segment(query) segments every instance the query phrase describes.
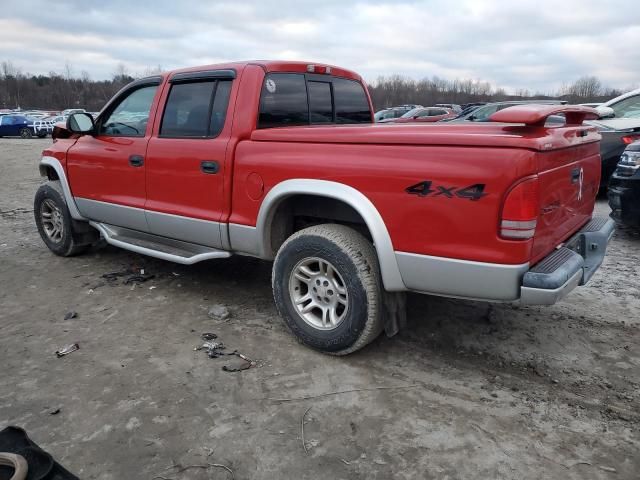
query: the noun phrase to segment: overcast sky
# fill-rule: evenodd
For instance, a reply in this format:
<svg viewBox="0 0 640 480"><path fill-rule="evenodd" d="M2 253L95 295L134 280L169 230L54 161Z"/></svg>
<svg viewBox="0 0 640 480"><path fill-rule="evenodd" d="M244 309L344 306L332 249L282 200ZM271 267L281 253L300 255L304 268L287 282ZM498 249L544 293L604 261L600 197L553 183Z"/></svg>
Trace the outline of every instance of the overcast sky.
<svg viewBox="0 0 640 480"><path fill-rule="evenodd" d="M86 70L94 80L110 78L120 62L136 75L158 65L165 69L242 59L293 59L335 64L355 70L371 82L379 75L400 74L418 79L433 75L486 80L511 90L522 88L543 91L551 91L584 75L596 75L608 86L622 88L640 84L640 7L637 0L494 0L355 1L345 0L238 0L234 1L140 0L3 0L0 10L0 61L9 60L24 72L36 73L63 72L66 61L72 65L75 76Z"/></svg>

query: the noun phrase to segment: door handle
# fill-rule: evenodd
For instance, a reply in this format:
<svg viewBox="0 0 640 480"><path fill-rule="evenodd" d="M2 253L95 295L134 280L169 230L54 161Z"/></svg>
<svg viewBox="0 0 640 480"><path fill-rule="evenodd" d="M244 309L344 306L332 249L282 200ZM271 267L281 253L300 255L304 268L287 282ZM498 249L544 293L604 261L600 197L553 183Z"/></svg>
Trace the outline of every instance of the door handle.
<svg viewBox="0 0 640 480"><path fill-rule="evenodd" d="M140 155L131 155L129 158L129 164L134 167L138 167L143 166L144 162L144 157Z"/></svg>
<svg viewBox="0 0 640 480"><path fill-rule="evenodd" d="M206 174L214 174L218 173L219 169L219 165L217 161L213 161L207 160L209 161L202 161L200 167L202 172Z"/></svg>

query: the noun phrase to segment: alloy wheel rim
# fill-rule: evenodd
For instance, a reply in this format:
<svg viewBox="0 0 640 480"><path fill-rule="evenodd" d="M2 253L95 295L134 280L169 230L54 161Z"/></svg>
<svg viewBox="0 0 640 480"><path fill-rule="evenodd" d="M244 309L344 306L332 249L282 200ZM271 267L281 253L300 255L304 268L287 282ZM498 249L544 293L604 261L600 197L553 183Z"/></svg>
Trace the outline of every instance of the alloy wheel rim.
<svg viewBox="0 0 640 480"><path fill-rule="evenodd" d="M318 330L332 330L338 327L347 315L349 308L349 297L345 283L341 275L331 263L323 259L315 257L309 257L303 259L296 264L292 270L289 282L289 292L292 303L299 316L309 325Z"/></svg>
<svg viewBox="0 0 640 480"><path fill-rule="evenodd" d="M40 214L44 231L48 238L53 242L58 243L62 240L64 232L64 225L62 213L60 209L52 199L46 199L41 205L40 210Z"/></svg>

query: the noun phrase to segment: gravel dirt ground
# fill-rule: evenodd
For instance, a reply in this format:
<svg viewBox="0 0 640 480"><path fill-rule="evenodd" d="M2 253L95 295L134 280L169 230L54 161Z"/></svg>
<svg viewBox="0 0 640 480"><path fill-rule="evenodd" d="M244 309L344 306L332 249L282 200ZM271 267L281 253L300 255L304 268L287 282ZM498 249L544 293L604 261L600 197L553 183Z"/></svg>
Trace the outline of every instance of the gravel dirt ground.
<svg viewBox="0 0 640 480"><path fill-rule="evenodd" d="M41 180L37 168L40 152L50 140L0 139L0 147L0 429L12 424L25 428L32 438L81 479L230 479L234 476L222 467L181 469L191 465L226 464L237 479L640 479L640 234L619 228L603 266L587 286L577 289L564 301L552 307L523 307L409 295L409 326L394 338L381 337L363 350L344 359L321 355L297 343L277 316L270 292L270 264L238 256L186 267L103 246L76 258L59 258L50 253L39 238L33 221L32 198ZM202 332L215 332L230 350L237 349L257 362L254 368L238 372L223 371L222 366L239 361L236 357L208 358L204 351L194 351ZM141 284L124 284L127 275L108 282L102 274L142 268L155 277ZM209 318L208 311L214 305L225 305L232 315L226 320ZM56 359L56 349L78 341L80 350ZM598 200L597 211L608 212L605 200ZM78 316L64 320L70 310Z"/></svg>

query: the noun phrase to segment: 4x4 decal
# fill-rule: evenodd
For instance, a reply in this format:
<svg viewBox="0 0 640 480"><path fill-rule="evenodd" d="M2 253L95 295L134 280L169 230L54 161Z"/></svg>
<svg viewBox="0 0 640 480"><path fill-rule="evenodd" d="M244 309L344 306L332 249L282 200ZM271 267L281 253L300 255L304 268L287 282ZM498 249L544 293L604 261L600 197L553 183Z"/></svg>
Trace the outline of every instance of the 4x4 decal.
<svg viewBox="0 0 640 480"><path fill-rule="evenodd" d="M442 196L448 198L452 198L456 197L476 201L486 195L484 192L485 184L475 184L462 188L454 186L433 185L433 182L426 180L410 186L405 189L406 193L417 195L421 197L431 196L432 197Z"/></svg>

